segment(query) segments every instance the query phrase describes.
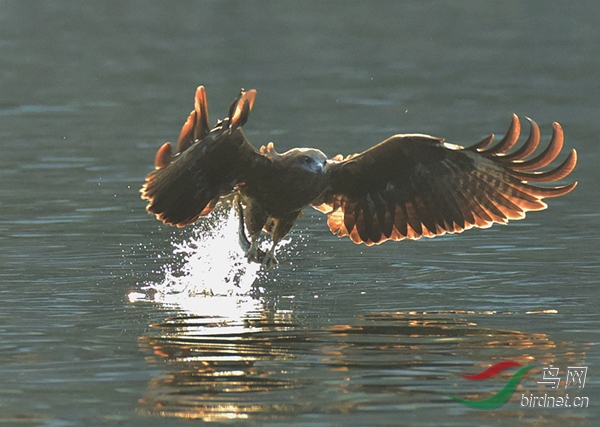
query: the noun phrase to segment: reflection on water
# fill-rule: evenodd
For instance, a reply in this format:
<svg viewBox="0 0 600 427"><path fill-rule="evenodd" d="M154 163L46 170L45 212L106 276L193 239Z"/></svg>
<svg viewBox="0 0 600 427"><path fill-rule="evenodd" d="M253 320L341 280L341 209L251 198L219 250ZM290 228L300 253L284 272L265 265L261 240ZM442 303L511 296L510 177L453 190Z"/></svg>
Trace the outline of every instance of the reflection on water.
<svg viewBox="0 0 600 427"><path fill-rule="evenodd" d="M460 417L467 410L445 395L449 393L470 399L484 399L498 390L494 382L473 387L461 374L479 372L494 363L508 359L535 366L520 387L528 391L538 390L536 379L545 365L582 365L585 361L585 345L568 342L555 342L549 335L477 326L478 321L499 316L546 316L550 320L557 310L528 312L460 311L419 311L367 312L333 324L305 320L292 309L282 309L256 285L261 274L259 265L247 263L237 243L237 219L226 206L200 224L187 241L173 244L174 264L163 268L161 281L148 283L128 297L133 302L152 302L172 313L170 317L151 325L149 332L139 339L148 362L162 371L148 385L146 393L139 401L138 411L143 414L214 421L251 418L265 421L307 414L362 414L366 416L402 411L423 412L418 419L429 417L424 408L450 406ZM511 409L502 408L501 417L517 416L534 424L550 416L557 418L555 413L540 413L520 409L514 396ZM477 418L499 417L498 412L475 412L468 415ZM564 410L558 416L567 418L571 424L579 418Z"/></svg>
<svg viewBox="0 0 600 427"><path fill-rule="evenodd" d="M538 366L556 363L557 353L564 355L560 364L584 363L585 353L582 345L569 342L556 342L546 335L478 327L470 318L495 314L460 312L382 312L356 316L353 324L341 324L313 329L305 328L292 311L251 310L242 316L202 316L183 313L153 325L150 332L141 338L141 346L151 364L161 367L162 373L149 383L146 395L140 401L139 412L169 417L198 418L207 421L256 417L261 419L310 413L368 413L418 409L443 405L455 405L444 393L460 394L474 400L484 398L497 391L496 384L473 386L460 378L460 374L478 372L497 361L509 359ZM535 391L540 370L533 369L526 387ZM501 415L514 416L514 412L504 410ZM490 411L475 416L490 417ZM512 408L518 405L513 397Z"/></svg>

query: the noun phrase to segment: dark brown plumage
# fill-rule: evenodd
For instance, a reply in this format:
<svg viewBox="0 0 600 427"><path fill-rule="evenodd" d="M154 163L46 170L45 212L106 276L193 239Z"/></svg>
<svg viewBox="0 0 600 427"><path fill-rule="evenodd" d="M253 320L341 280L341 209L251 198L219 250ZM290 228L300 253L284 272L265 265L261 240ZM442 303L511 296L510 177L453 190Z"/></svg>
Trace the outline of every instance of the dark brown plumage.
<svg viewBox="0 0 600 427"><path fill-rule="evenodd" d="M543 171L563 150L563 131L558 123L553 123L553 135L548 147L533 157L540 141L540 132L536 123L530 119L530 136L520 148L514 149L520 135L520 122L514 114L509 130L501 141L492 146L493 134L469 148L447 143L442 139L420 134L395 135L362 153L343 158L340 154L330 160L318 149L300 148L279 154L270 143L257 151L246 139L240 127L246 122L255 99L256 91L242 91L230 107L229 116L209 129L205 90L201 85L196 92L195 108L184 125L178 141L179 154L173 155L170 143L166 143L158 152L155 160L156 170L149 174L142 189L142 198L149 201L147 210L165 223L183 227L210 213L221 197L234 193L243 207L245 223L252 241L247 253L249 261L262 261L268 268L276 263L275 246L290 230L303 209L310 205L328 215L328 224L332 232L340 237L349 236L354 243L378 244L388 240L414 239L464 231L473 227L485 228L494 224L523 218L526 212L547 208L542 199L567 194L575 188L576 182L561 186L540 186L536 183L553 183L567 177L577 164L576 150L572 150L561 165ZM258 250L257 241L262 229L272 234L273 245L266 255Z"/></svg>

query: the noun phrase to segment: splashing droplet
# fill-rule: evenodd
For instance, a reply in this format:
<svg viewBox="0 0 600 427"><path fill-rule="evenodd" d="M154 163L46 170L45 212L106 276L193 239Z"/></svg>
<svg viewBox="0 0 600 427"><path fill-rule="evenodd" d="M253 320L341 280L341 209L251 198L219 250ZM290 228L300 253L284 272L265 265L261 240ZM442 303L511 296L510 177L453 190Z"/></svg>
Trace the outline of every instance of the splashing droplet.
<svg viewBox="0 0 600 427"><path fill-rule="evenodd" d="M162 269L164 279L160 282L148 282L140 289L146 296L143 300L155 302L167 306L184 310L193 313L214 314L215 310L222 314L224 309L222 302L227 300L235 305L242 304L249 299L258 302L249 296L253 284L260 275L260 264L248 263L238 243L238 219L234 212L226 206L216 210L197 225L190 238L182 242L173 242L173 253L177 259L177 264L166 265ZM141 301L140 292L136 291L130 295L130 302ZM214 297L223 297L217 304Z"/></svg>

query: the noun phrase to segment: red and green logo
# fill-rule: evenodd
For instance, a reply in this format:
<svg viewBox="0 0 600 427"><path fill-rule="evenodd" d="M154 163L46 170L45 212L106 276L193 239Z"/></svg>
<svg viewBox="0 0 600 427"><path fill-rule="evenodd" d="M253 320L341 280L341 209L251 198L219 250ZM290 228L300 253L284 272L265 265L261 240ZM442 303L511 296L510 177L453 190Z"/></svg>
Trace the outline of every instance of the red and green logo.
<svg viewBox="0 0 600 427"><path fill-rule="evenodd" d="M510 378L501 390L489 398L478 400L465 400L447 393L447 395L456 401L476 409L494 409L499 407L506 403L523 377L534 365L526 366L514 361L505 361L493 365L478 374L470 375L461 375L468 380L486 380L491 378L508 369L515 367L521 367Z"/></svg>

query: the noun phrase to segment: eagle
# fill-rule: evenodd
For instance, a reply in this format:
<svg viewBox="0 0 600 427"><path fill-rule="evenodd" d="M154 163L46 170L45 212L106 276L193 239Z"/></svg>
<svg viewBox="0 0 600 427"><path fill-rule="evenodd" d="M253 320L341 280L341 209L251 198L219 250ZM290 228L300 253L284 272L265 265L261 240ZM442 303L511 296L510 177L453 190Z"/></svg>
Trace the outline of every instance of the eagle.
<svg viewBox="0 0 600 427"><path fill-rule="evenodd" d="M564 138L561 126L555 121L551 141L539 154L534 154L540 142L540 128L528 117L530 132L526 141L517 147L521 129L519 118L513 114L511 123L503 138L494 144L494 134L469 147L452 144L440 138L423 134L396 134L361 153L329 158L317 148L294 148L281 154L276 151L272 142L257 149L247 140L242 129L255 102L256 90L242 90L229 108L228 116L210 127L205 87L199 86L196 91L194 107L180 133L175 155L170 141L161 146L155 157L155 170L149 173L141 190L141 198L148 201L146 210L164 223L179 227L192 224L211 213L220 201L233 195L240 218L239 237L248 261L261 263L267 269L277 264L276 246L290 231L305 208L310 206L328 215L327 224L334 235L350 238L352 242L369 246L391 240L416 239L462 232L474 227L482 228L524 218L526 213L547 208L543 199L562 196L572 191L578 182L556 186L556 182L567 177L577 165L577 153L573 148L559 166L547 168L562 151ZM263 230L272 236L272 246L265 252L259 248L259 239ZM536 183L554 183L541 186Z"/></svg>

